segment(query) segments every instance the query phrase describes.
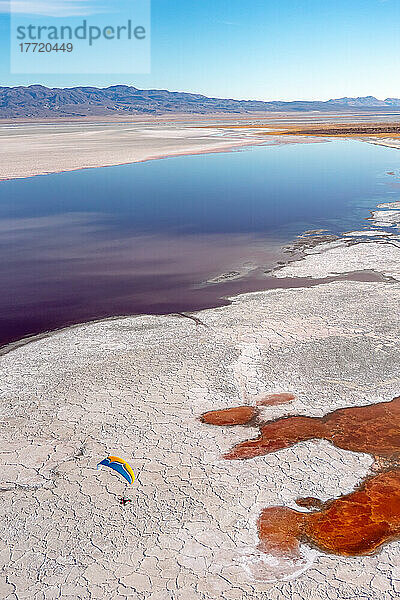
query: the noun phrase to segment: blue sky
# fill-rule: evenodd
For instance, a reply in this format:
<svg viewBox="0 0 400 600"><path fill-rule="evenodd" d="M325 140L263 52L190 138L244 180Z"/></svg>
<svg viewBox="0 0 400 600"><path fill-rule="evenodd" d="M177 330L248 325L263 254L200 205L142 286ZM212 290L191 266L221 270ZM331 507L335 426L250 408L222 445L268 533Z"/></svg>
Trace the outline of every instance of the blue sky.
<svg viewBox="0 0 400 600"><path fill-rule="evenodd" d="M82 85L106 86L121 83L143 87L197 92L212 96L257 99L328 99L333 97L367 95L400 97L399 57L400 53L400 0L152 0L152 65L150 74L56 74L12 75L9 66L9 24L8 3L0 0L0 85L28 85L34 83L63 87ZM56 9L64 15L72 13L81 17L103 9L123 5L127 0L51 0L17 0L16 5L21 12L40 12L45 5L48 12L56 2Z"/></svg>

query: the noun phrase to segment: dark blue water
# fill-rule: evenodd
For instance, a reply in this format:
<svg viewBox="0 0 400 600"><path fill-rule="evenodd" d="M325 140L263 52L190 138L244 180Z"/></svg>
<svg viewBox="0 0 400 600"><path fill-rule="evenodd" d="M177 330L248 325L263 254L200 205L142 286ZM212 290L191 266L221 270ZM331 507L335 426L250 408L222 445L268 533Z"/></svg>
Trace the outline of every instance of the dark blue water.
<svg viewBox="0 0 400 600"><path fill-rule="evenodd" d="M252 266L260 265L271 268L281 256L281 246L308 229L327 229L329 233L339 234L347 230L369 226L365 219L377 203L396 200L398 192L394 178L386 172L398 169L400 155L396 150L351 141L260 147L238 152L181 157L136 164L71 172L0 183L0 344L73 323L114 315L187 311L221 304L221 295L262 288L262 281L251 276ZM197 287L202 281L219 273L243 268L251 273L246 278L227 284Z"/></svg>

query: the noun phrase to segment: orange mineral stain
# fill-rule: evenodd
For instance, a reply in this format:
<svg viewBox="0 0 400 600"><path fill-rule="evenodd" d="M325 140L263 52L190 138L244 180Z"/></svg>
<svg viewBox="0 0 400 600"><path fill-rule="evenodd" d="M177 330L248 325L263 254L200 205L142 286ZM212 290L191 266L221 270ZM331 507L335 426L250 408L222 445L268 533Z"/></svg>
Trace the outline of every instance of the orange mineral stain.
<svg viewBox="0 0 400 600"><path fill-rule="evenodd" d="M298 506L307 508L312 509L318 509L322 508L324 503L320 499L313 497L304 497L296 499L296 503Z"/></svg>
<svg viewBox="0 0 400 600"><path fill-rule="evenodd" d="M224 456L228 459L246 459L268 454L277 450L290 447L299 442L314 439L325 439L340 448L357 452L365 452L376 456L389 457L400 452L400 397L388 402L352 408L339 409L321 418L300 416L287 417L261 424L259 437L236 445L230 452Z"/></svg>
<svg viewBox="0 0 400 600"><path fill-rule="evenodd" d="M202 422L215 425L236 425L248 423L257 413L257 411L254 407L248 406L240 406L221 410L211 411L203 414L201 418Z"/></svg>
<svg viewBox="0 0 400 600"><path fill-rule="evenodd" d="M272 394L266 396L258 401L257 400L257 405L266 406L274 406L288 403L295 399L294 395L290 393L278 393Z"/></svg>
<svg viewBox="0 0 400 600"><path fill-rule="evenodd" d="M267 553L298 553L300 541L304 541L324 551L342 555L363 555L372 553L384 543L400 537L400 469L395 469L375 476L369 479L356 491L323 504L319 511L308 513L303 513L284 507L271 507L263 510L258 521L258 528L261 550Z"/></svg>
<svg viewBox="0 0 400 600"><path fill-rule="evenodd" d="M245 405L241 406L218 410L211 411L204 413L201 417L201 421L209 424L222 426L225 425L237 425L249 423L253 418L259 415L259 411L256 407ZM271 394L261 398L256 402L257 406L273 406L287 403L293 400L296 397L290 393L279 393L275 394Z"/></svg>
<svg viewBox="0 0 400 600"><path fill-rule="evenodd" d="M271 554L278 554L296 558L299 554L300 543L304 542L326 552L349 556L370 554L386 542L400 538L400 397L395 397L392 401L359 407L339 409L320 418L301 416L287 417L259 424L260 434L257 438L243 442L235 446L223 457L232 460L249 459L290 447L303 440L324 439L342 449L372 454L376 459L374 469L376 474L369 476L357 490L341 497L324 502L311 497L297 499L297 504L312 511L302 512L281 506L270 507L263 510L258 520L258 529L261 551ZM213 423L212 413L208 413L208 423ZM220 414L226 411L213 411Z"/></svg>

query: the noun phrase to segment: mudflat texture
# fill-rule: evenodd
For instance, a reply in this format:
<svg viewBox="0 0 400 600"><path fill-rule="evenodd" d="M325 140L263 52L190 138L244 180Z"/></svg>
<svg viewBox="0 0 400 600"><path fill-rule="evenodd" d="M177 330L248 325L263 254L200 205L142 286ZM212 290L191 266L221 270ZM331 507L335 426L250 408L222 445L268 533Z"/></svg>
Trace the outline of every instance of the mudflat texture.
<svg viewBox="0 0 400 600"><path fill-rule="evenodd" d="M87 324L57 333L14 350L0 358L2 411L0 556L3 569L0 596L12 600L74 599L137 600L274 600L395 599L400 591L400 541L393 541L371 556L344 557L325 553L303 543L297 558L273 556L258 550L257 520L263 510L274 505L298 509L295 499L313 497L323 501L351 493L371 471L373 456L336 447L326 440L308 440L270 454L243 461L221 458L235 445L259 434L254 426L219 426L201 422L200 416L208 411L242 405L257 406L265 421L285 415L322 416L333 410L388 401L400 393L399 363L400 249L390 244L367 242L352 246L326 246L281 270L285 276L320 276L346 268L376 269L394 278L392 282L372 283L342 281L306 288L260 292L234 298L231 305L198 313L195 320L177 315L132 317ZM96 471L96 464L110 453L129 461L137 477L133 487L126 486L118 475L106 468ZM288 404L263 406L259 397L279 392L292 393L297 397ZM133 501L122 507L117 498L127 496Z"/></svg>

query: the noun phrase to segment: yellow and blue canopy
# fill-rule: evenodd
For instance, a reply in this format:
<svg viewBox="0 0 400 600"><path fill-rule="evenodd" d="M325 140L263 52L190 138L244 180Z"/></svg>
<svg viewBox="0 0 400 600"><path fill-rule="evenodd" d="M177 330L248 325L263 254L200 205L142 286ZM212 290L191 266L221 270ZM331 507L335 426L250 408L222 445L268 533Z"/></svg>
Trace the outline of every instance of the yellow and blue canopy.
<svg viewBox="0 0 400 600"><path fill-rule="evenodd" d="M116 471L126 479L129 484L133 484L135 477L134 473L130 465L124 460L118 457L114 456L109 456L96 465L98 469L102 466L106 466Z"/></svg>

